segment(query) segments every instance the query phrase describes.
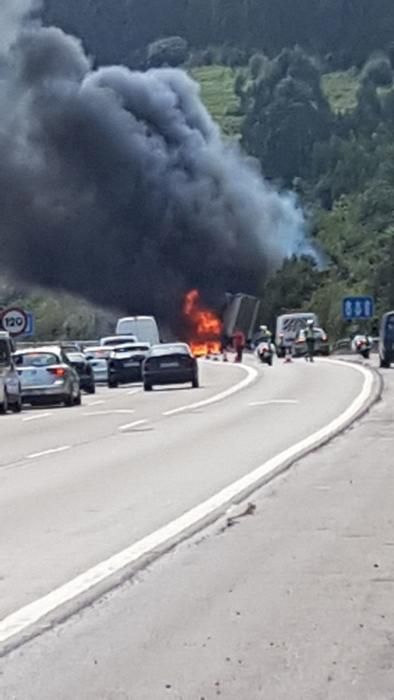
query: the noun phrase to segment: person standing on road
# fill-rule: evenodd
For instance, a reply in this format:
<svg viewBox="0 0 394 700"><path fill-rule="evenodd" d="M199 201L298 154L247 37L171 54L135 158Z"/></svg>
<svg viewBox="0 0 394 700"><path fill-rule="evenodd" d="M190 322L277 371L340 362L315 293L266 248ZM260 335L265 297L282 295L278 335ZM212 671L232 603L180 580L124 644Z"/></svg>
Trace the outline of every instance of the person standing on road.
<svg viewBox="0 0 394 700"><path fill-rule="evenodd" d="M235 362L242 362L243 356L243 350L244 352L246 342L244 333L240 330L237 330L233 336L233 344L236 355Z"/></svg>
<svg viewBox="0 0 394 700"><path fill-rule="evenodd" d="M314 362L315 338L315 332L314 323L312 319L308 319L305 331L305 337L307 350L305 358L306 358L306 361Z"/></svg>

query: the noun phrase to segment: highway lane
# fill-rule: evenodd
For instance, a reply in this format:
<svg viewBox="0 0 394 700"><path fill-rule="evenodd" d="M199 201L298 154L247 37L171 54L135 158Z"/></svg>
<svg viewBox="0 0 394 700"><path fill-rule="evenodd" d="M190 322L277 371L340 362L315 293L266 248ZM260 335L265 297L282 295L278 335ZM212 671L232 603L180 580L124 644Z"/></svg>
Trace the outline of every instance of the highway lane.
<svg viewBox="0 0 394 700"><path fill-rule="evenodd" d="M207 362L203 366L200 389L191 391L188 387L166 388L155 390L153 394L145 394L139 384L110 390L99 385L95 396L83 395L83 406L66 408L60 406L36 408L26 406L21 415L9 415L0 418L0 436L1 442L0 469L23 461L25 457L39 452L58 448L66 444L77 445L109 436L118 428L146 416L154 418L169 410L197 401L205 400L228 389L236 383L244 379L245 373L231 365L228 372L224 371L218 374Z"/></svg>
<svg viewBox="0 0 394 700"><path fill-rule="evenodd" d="M0 422L0 436L8 453L0 472L0 617L4 617L157 529L255 468L267 459L328 423L348 406L360 390L363 377L349 367L326 363L311 366L301 362L290 365L278 364L273 369L257 367L258 377L248 388L222 401L188 411L167 415L172 411L225 391L244 378L244 369L205 363L202 372L203 389L196 391L168 391L146 394L127 388L112 392L101 392L88 403L104 400L108 403L73 409L43 411L50 416L27 422L22 419L40 414L32 411L21 417L7 417ZM68 449L27 459L23 457L63 447ZM147 422L121 431L122 426L142 420ZM134 410L132 416L115 411Z"/></svg>
<svg viewBox="0 0 394 700"><path fill-rule="evenodd" d="M255 494L255 515L242 518L236 526L227 529L223 520L161 559L139 576L135 585L126 585L79 614L62 627L53 630L0 661L0 693L3 700L192 700L246 700L372 700L388 700L393 697L394 677L392 628L394 623L392 554L393 546L392 468L394 399L394 372L385 372L386 385L382 401L351 430Z"/></svg>

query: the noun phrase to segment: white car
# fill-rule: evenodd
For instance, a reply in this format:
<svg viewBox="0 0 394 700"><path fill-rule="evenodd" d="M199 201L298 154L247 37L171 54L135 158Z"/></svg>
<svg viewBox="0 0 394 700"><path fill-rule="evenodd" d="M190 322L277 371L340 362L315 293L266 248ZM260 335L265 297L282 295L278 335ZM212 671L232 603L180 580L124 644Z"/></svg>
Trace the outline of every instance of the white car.
<svg viewBox="0 0 394 700"><path fill-rule="evenodd" d="M93 370L95 382L96 384L101 383L107 384L108 380L108 360L114 348L111 346L103 346L102 345L95 347L91 347L85 348L84 353L85 356L89 362Z"/></svg>
<svg viewBox="0 0 394 700"><path fill-rule="evenodd" d="M124 317L117 320L116 331L117 336L129 334L128 335L132 334L138 338L138 342L150 343L151 346L160 344L160 338L158 326L156 320L153 316L134 316L130 317Z"/></svg>

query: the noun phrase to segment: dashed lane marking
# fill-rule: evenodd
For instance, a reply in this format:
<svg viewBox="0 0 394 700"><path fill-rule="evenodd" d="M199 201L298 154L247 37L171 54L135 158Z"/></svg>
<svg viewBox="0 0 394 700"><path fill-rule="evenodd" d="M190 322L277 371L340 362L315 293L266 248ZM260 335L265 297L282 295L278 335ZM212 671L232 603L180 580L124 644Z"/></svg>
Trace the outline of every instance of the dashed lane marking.
<svg viewBox="0 0 394 700"><path fill-rule="evenodd" d="M46 456L59 453L64 452L71 449L71 445L66 445L56 448L54 448L31 454L26 456L27 457L25 458L30 460L35 459Z"/></svg>
<svg viewBox="0 0 394 700"><path fill-rule="evenodd" d="M47 418L53 415L50 411L46 413L40 413L25 417L22 418L22 422L31 422Z"/></svg>
<svg viewBox="0 0 394 700"><path fill-rule="evenodd" d="M99 416L120 415L131 415L135 413L135 409L111 409L113 410L107 409L109 410L102 410L85 412L81 415L86 416Z"/></svg>
<svg viewBox="0 0 394 700"><path fill-rule="evenodd" d="M117 429L121 432L125 432L132 429L140 426L147 423L149 421L146 419L141 419L121 426Z"/></svg>

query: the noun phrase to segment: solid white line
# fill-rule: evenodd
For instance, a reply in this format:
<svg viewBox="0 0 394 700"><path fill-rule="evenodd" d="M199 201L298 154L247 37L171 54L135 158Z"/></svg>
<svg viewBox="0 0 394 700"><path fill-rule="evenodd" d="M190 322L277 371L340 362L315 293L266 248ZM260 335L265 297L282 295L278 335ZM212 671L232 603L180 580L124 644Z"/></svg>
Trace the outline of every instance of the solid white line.
<svg viewBox="0 0 394 700"><path fill-rule="evenodd" d="M49 449L47 450L31 454L26 456L26 459L34 459L49 455L60 453L71 449L71 445L66 445L58 448Z"/></svg>
<svg viewBox="0 0 394 700"><path fill-rule="evenodd" d="M79 596L127 566L186 531L228 504L247 489L257 485L266 477L273 473L290 459L294 459L306 449L311 449L334 434L356 416L370 395L373 387L373 374L361 366L348 364L347 366L364 375L364 381L361 391L351 404L341 415L319 430L281 453L199 505L193 508L178 518L122 551L97 565L39 599L23 607L0 621L0 642L5 642L15 635L22 632L55 610ZM339 361L330 361L334 363L344 365Z"/></svg>
<svg viewBox="0 0 394 700"><path fill-rule="evenodd" d="M284 400L286 399L281 400L277 399L279 400L272 400L260 401L252 402L248 404L251 407L260 406L264 406L273 404L284 405L294 405L299 404L299 400Z"/></svg>
<svg viewBox="0 0 394 700"><path fill-rule="evenodd" d="M103 400L95 400L97 401L92 401L86 404L89 407L97 406L100 405L102 405L106 402Z"/></svg>
<svg viewBox="0 0 394 700"><path fill-rule="evenodd" d="M135 389L134 389L127 392L127 395L132 396L130 395L134 395L140 392L142 390L139 388Z"/></svg>
<svg viewBox="0 0 394 700"><path fill-rule="evenodd" d="M149 421L146 419L141 419L128 424L123 425L118 428L119 432L123 432L146 423Z"/></svg>
<svg viewBox="0 0 394 700"><path fill-rule="evenodd" d="M163 412L162 416L171 416L191 410L201 408L224 400L236 393L237 393L251 384L255 380L258 375L258 371L254 368L241 364L236 365L222 365L225 366L235 366L244 370L248 374L242 381L218 394L206 399L187 405Z"/></svg>
<svg viewBox="0 0 394 700"><path fill-rule="evenodd" d="M48 413L42 413L33 415L28 417L24 417L22 420L22 422L30 422L46 418L51 416L54 414L46 412Z"/></svg>

